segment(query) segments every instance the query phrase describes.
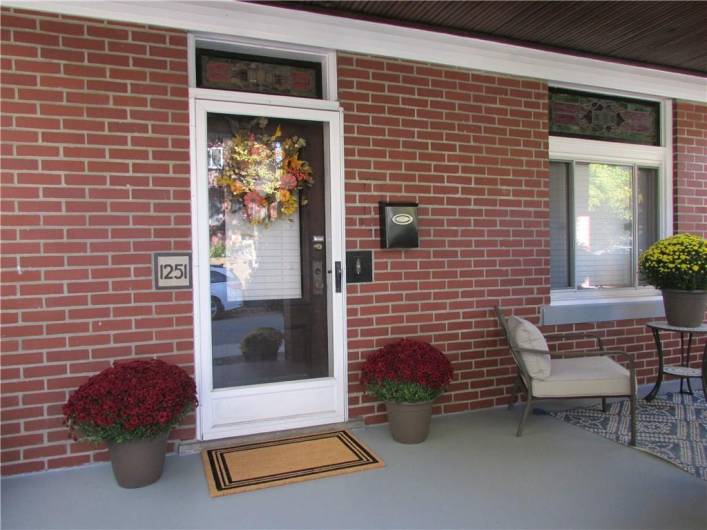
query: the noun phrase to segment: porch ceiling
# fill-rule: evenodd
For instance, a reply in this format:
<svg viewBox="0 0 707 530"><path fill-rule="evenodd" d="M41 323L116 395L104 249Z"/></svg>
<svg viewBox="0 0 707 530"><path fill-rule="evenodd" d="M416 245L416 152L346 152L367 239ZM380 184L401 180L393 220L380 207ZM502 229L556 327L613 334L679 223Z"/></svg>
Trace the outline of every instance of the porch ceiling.
<svg viewBox="0 0 707 530"><path fill-rule="evenodd" d="M594 2L572 1L312 1L275 1L267 3L280 7L393 24L520 45L547 50L605 59L685 73L707 76L707 3L684 1L665 2L661 1L600 1Z"/></svg>

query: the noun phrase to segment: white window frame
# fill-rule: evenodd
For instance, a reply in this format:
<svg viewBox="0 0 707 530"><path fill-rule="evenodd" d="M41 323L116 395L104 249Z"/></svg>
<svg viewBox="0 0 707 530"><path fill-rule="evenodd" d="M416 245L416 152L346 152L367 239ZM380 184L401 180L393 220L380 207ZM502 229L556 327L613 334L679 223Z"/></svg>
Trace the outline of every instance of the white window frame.
<svg viewBox="0 0 707 530"><path fill-rule="evenodd" d="M672 187L673 183L672 144L672 101L660 98L661 128L661 146L653 146L549 136L549 162L591 162L653 168L658 169L658 239L672 235L673 210ZM542 324L565 324L641 318L652 318L664 316L660 293L650 286L640 286L601 290L551 289L551 303L542 308ZM625 94L581 87L580 90L630 97ZM564 86L564 88L578 88L575 86ZM645 100L657 98L640 97Z"/></svg>

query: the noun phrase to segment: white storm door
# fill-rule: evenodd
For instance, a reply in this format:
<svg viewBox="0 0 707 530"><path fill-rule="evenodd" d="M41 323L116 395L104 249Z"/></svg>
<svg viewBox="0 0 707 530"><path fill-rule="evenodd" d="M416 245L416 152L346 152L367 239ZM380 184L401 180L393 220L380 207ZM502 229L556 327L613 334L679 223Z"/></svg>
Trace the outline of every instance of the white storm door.
<svg viewBox="0 0 707 530"><path fill-rule="evenodd" d="M341 115L339 111L204 100L195 100L195 169L193 173L195 280L197 375L199 381L198 436L204 440L346 421L345 323L343 278L335 277L344 256L343 219L343 178L341 166ZM312 175L294 186L305 173Z"/></svg>

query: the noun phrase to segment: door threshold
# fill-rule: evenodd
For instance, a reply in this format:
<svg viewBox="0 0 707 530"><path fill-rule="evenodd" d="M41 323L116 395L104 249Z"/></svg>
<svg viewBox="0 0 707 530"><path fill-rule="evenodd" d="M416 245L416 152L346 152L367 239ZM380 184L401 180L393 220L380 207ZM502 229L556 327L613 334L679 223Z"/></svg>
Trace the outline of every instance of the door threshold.
<svg viewBox="0 0 707 530"><path fill-rule="evenodd" d="M307 427L262 433L212 440L179 442L176 453L179 455L184 455L200 453L203 450L212 449L227 446L278 440L287 438L340 430L345 430L361 428L366 426L362 418L355 418L348 421Z"/></svg>

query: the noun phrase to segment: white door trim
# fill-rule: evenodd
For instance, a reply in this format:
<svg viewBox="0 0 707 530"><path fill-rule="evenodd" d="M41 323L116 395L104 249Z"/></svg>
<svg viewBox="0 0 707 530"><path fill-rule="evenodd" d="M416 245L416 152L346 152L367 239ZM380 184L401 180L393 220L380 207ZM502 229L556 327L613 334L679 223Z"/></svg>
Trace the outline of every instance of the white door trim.
<svg viewBox="0 0 707 530"><path fill-rule="evenodd" d="M212 390L211 333L209 290L205 286L210 285L209 272L208 227L205 222L208 209L207 193L200 173L205 171L206 135L206 117L208 112L312 121L324 123L326 189L327 243L327 271L334 271L334 262L345 262L343 166L343 134L342 113L340 109L332 110L191 98L190 118L192 153L191 174L192 206L193 276L194 280L195 369L201 405L197 408L197 439L206 440L346 421L348 412L347 399L345 287L341 293L335 293L334 273L328 274L328 315L330 360L333 372L332 377L224 389ZM251 414L255 403L265 404L275 412L275 417L266 420L260 419ZM234 398L238 399L239 405L236 410L227 403Z"/></svg>

